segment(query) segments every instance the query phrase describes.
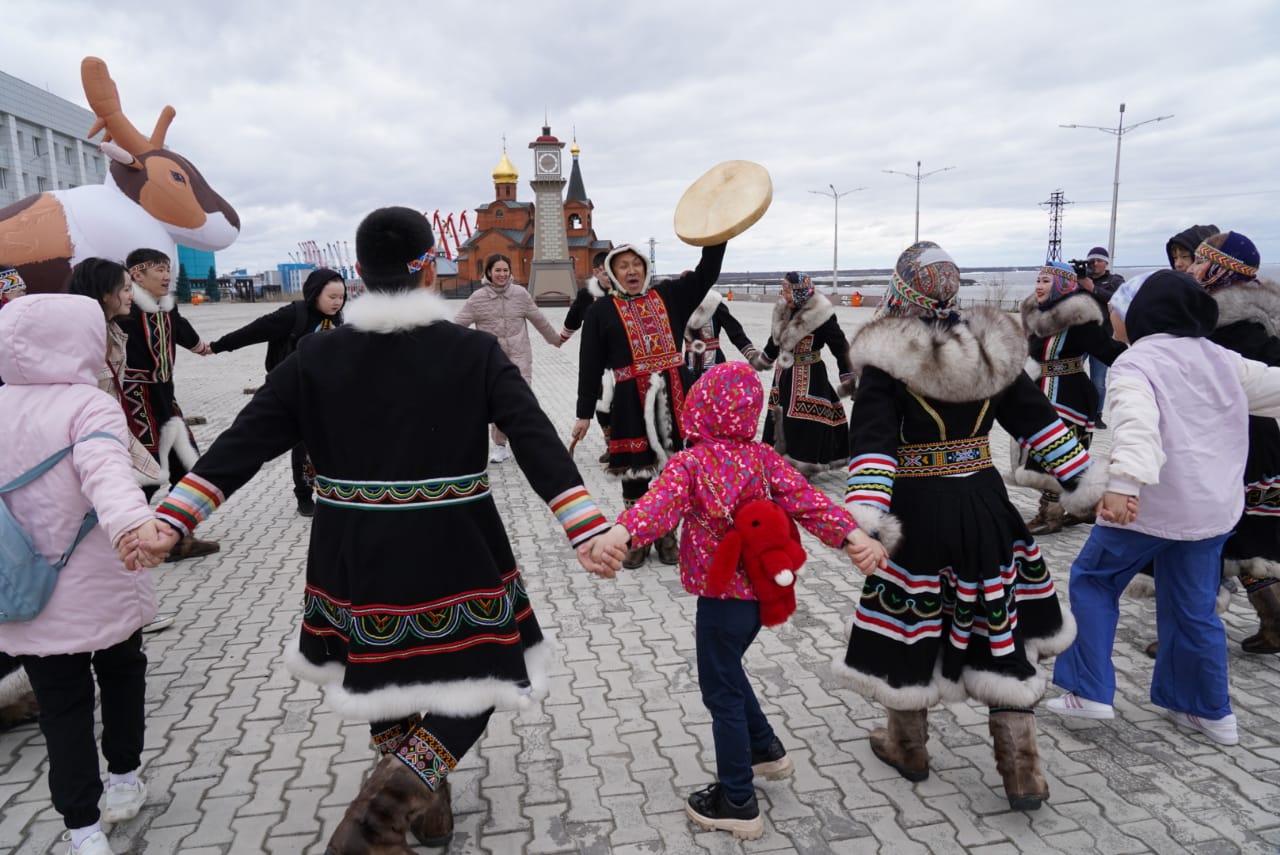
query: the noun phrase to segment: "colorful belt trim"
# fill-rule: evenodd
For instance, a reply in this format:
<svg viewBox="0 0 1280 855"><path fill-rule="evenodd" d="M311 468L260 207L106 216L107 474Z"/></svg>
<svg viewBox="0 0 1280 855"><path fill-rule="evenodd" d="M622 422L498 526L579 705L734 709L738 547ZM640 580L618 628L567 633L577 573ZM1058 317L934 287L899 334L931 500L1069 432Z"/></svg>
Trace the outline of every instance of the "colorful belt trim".
<svg viewBox="0 0 1280 855"><path fill-rule="evenodd" d="M1079 373L1084 373L1084 356L1078 356L1059 359L1047 360L1041 363L1041 377L1060 376Z"/></svg>
<svg viewBox="0 0 1280 855"><path fill-rule="evenodd" d="M680 354L675 352L639 361L622 368L613 369L615 381L619 383L634 379L640 376L679 367L683 363Z"/></svg>
<svg viewBox="0 0 1280 855"><path fill-rule="evenodd" d="M821 360L821 352L812 351L810 353L794 354L794 365L812 364Z"/></svg>
<svg viewBox="0 0 1280 855"><path fill-rule="evenodd" d="M897 477L922 477L971 473L993 466L988 436L984 435L950 442L904 445L897 450Z"/></svg>
<svg viewBox="0 0 1280 855"><path fill-rule="evenodd" d="M361 510L404 510L466 503L479 500L489 495L490 487L487 471L475 474L418 481L349 481L333 479L317 474L315 484L317 502Z"/></svg>

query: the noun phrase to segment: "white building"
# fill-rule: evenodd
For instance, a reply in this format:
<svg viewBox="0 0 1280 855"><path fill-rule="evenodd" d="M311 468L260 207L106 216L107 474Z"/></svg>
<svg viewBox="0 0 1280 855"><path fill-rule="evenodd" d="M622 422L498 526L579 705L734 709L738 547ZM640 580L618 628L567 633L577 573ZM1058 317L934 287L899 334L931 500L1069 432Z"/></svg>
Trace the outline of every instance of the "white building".
<svg viewBox="0 0 1280 855"><path fill-rule="evenodd" d="M5 207L31 194L103 182L107 168L104 156L86 135L96 119L92 111L50 93L0 70L0 208Z"/></svg>

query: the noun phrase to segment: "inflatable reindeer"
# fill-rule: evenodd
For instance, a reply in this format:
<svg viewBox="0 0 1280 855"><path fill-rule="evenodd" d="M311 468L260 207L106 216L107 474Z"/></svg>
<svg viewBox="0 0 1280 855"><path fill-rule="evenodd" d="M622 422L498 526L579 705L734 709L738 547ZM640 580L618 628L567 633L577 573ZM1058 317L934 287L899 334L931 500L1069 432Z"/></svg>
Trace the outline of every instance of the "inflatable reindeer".
<svg viewBox="0 0 1280 855"><path fill-rule="evenodd" d="M17 267L31 292L63 292L72 266L87 257L103 257L122 262L134 248L147 247L163 251L176 261L176 243L213 252L227 248L238 238L240 223L235 210L209 186L195 166L179 154L164 149L164 136L176 113L172 106L164 106L149 139L139 132L124 114L117 88L101 58L85 57L80 70L86 98L97 119L88 135L105 131L100 147L111 163L105 183L36 194L0 210L0 267Z"/></svg>

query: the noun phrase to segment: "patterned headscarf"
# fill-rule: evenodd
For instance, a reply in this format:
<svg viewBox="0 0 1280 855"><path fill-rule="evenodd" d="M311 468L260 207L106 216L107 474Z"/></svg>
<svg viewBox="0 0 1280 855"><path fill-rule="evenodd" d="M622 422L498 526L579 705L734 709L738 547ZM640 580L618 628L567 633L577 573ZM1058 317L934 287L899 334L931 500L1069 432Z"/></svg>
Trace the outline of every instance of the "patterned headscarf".
<svg viewBox="0 0 1280 855"><path fill-rule="evenodd" d="M950 305L958 290L960 282L958 267L950 256L935 243L930 241L919 241L903 252L898 261L877 315L936 317L945 317L951 313Z"/></svg>
<svg viewBox="0 0 1280 855"><path fill-rule="evenodd" d="M1214 235L1204 240L1195 251L1196 261L1209 261L1209 266L1200 279L1201 284L1211 292L1231 285L1250 282L1257 278L1260 255L1256 247L1250 239L1239 233L1230 231Z"/></svg>
<svg viewBox="0 0 1280 855"><path fill-rule="evenodd" d="M1068 295L1078 290L1078 280L1073 268L1069 265L1059 261L1049 261L1041 268L1038 275L1048 275L1053 280L1050 294L1042 301L1037 304L1040 308L1045 309L1055 304Z"/></svg>
<svg viewBox="0 0 1280 855"><path fill-rule="evenodd" d="M784 275L786 286L791 296L791 302L794 308L800 308L813 296L815 289L811 281L801 277L797 272L789 272Z"/></svg>

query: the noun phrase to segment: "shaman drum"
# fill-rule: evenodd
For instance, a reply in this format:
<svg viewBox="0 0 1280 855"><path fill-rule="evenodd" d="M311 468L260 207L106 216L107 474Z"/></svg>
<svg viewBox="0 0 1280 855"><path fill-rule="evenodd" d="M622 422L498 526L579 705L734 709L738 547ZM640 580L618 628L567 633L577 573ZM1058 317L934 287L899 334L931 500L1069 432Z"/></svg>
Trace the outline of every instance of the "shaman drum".
<svg viewBox="0 0 1280 855"><path fill-rule="evenodd" d="M682 241L695 246L709 246L724 242L742 233L761 218L767 210L772 200L772 183L768 172L762 165L751 161L729 160L714 166L694 182L681 197L674 214L674 231Z"/></svg>

